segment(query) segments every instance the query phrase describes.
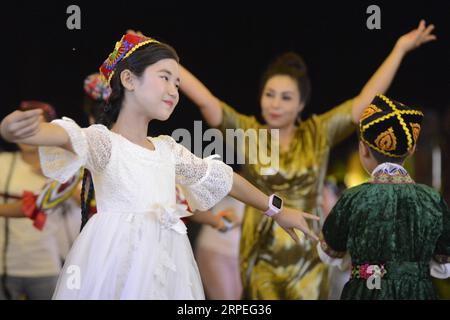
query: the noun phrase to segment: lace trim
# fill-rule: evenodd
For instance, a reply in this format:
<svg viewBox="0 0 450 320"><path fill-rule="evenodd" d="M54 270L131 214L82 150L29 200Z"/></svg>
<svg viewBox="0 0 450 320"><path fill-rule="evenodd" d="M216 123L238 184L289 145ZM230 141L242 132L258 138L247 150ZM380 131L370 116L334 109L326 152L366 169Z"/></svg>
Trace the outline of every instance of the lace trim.
<svg viewBox="0 0 450 320"><path fill-rule="evenodd" d="M213 159L219 156L217 154L204 159L198 158L187 149L180 144L176 143L174 139L168 136L160 136L161 139L166 142L174 157L175 164L176 182L180 187L189 205L192 210L206 210L212 207L227 195L231 190L233 179L233 169L221 161Z"/></svg>
<svg viewBox="0 0 450 320"><path fill-rule="evenodd" d="M211 208L226 196L231 191L233 180L233 170L221 161L209 159L204 159L208 166L208 168L204 177L196 183L192 185L180 185L181 188L189 205L192 210L206 210Z"/></svg>

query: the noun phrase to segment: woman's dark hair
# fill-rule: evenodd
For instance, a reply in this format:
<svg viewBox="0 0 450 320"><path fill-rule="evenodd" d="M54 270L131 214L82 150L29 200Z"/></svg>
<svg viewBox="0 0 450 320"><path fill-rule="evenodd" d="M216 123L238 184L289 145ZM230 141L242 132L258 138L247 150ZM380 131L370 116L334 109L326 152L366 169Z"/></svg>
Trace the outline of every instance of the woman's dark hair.
<svg viewBox="0 0 450 320"><path fill-rule="evenodd" d="M104 108L104 112L99 116L99 122L109 128L116 122L121 108L124 96L124 88L120 79L120 75L123 70L129 69L136 77L141 77L147 67L164 59L172 59L179 62L179 58L175 50L169 45L162 43L151 43L138 49L127 58L118 63L114 70L114 74L110 82L111 90L111 94ZM84 226L89 218L90 205L94 192L94 188L91 174L85 168L84 173L81 193L82 211L82 221L81 230ZM86 197L86 188L89 190Z"/></svg>
<svg viewBox="0 0 450 320"><path fill-rule="evenodd" d="M298 88L300 95L300 102L302 102L306 105L309 101L311 93L311 85L307 70L306 64L301 56L293 52L287 52L277 57L267 68L263 75L261 80L260 91L260 97L263 92L265 86L268 80L274 76L279 75L285 75L290 77L297 82Z"/></svg>

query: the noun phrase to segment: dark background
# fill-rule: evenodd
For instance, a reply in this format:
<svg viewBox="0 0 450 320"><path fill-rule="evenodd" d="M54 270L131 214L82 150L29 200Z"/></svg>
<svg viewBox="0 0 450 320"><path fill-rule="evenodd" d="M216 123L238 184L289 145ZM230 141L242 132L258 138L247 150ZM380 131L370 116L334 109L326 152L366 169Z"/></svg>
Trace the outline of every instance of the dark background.
<svg viewBox="0 0 450 320"><path fill-rule="evenodd" d="M69 116L84 125L88 123L81 110L83 78L97 70L126 29L132 28L171 44L178 51L182 63L195 74L220 98L245 113L259 115L258 91L260 75L269 62L278 54L292 49L302 55L308 66L312 83L312 99L304 113L304 117L325 111L340 102L357 94L367 80L389 53L398 37L416 27L421 18L435 24L438 41L430 43L411 53L406 57L388 94L396 100L443 114L449 105L450 79L450 1L439 0L401 1L283 1L255 2L233 1L131 1L98 2L71 1L45 2L17 1L1 8L2 46L0 118L16 108L21 100L30 99L47 101L55 106L59 115ZM183 95L173 115L167 122L151 124L150 132L154 134L163 133L169 134L177 127L193 129L193 120L201 120L200 112ZM81 30L67 30L67 8L72 3L81 7ZM367 8L372 3L381 7L381 30L367 30Z"/></svg>

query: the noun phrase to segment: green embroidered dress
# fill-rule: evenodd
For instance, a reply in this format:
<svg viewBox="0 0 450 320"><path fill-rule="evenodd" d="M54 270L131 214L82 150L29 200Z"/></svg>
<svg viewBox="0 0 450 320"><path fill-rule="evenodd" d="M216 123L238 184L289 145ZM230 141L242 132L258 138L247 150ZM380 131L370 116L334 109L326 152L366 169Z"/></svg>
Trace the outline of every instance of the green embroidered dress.
<svg viewBox="0 0 450 320"><path fill-rule="evenodd" d="M342 258L346 251L350 254L352 262L352 277L346 284L342 293L341 299L436 299L437 296L431 280L430 269L430 262L445 264L450 262L450 214L447 206L441 195L428 186L415 183L401 166L389 164L382 164L374 170L371 181L347 190L330 213L323 226L323 240L320 247L329 257ZM378 265L379 269L384 271L378 273L379 287L368 286L367 269L368 265Z"/></svg>

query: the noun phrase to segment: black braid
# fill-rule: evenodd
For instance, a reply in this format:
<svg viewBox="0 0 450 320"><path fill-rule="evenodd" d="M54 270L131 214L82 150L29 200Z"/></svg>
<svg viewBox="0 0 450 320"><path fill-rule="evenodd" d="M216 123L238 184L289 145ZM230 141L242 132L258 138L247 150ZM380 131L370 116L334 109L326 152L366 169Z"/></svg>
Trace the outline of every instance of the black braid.
<svg viewBox="0 0 450 320"><path fill-rule="evenodd" d="M81 215L81 226L80 231L81 231L87 222L89 218L90 208L90 203L92 199L93 193L94 188L92 178L90 173L88 169L84 169L83 179L81 193L81 206L82 210ZM89 179L89 184L87 197L85 197L86 191L86 184Z"/></svg>
<svg viewBox="0 0 450 320"><path fill-rule="evenodd" d="M112 91L106 103L105 103L103 112L99 118L99 123L105 125L109 130L117 120L121 107L124 96L124 89L121 83L120 77L112 77L110 84Z"/></svg>

